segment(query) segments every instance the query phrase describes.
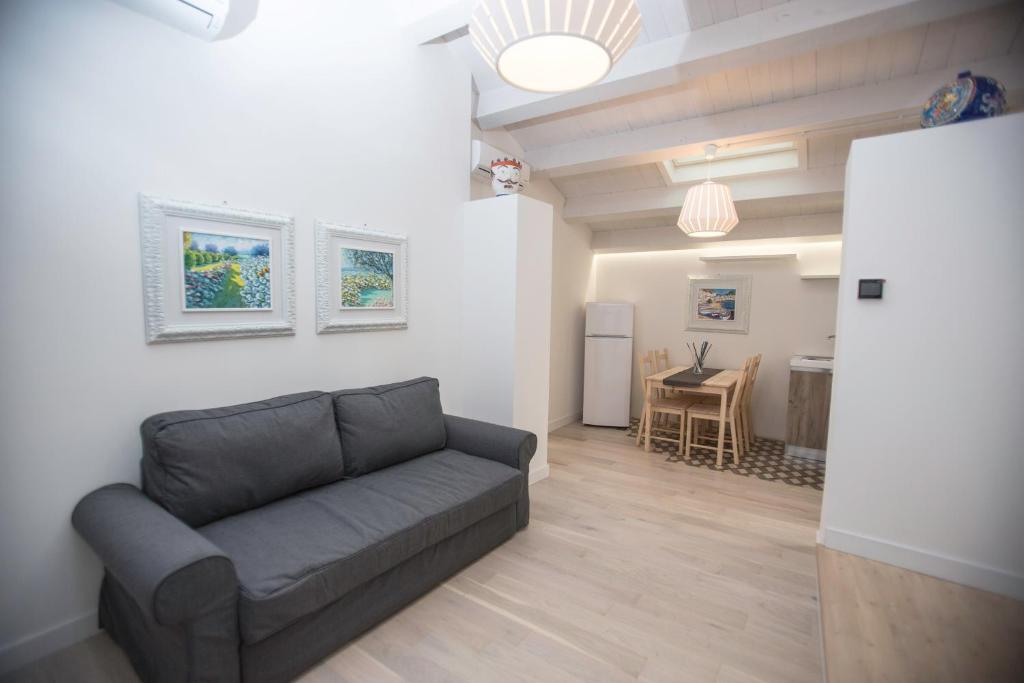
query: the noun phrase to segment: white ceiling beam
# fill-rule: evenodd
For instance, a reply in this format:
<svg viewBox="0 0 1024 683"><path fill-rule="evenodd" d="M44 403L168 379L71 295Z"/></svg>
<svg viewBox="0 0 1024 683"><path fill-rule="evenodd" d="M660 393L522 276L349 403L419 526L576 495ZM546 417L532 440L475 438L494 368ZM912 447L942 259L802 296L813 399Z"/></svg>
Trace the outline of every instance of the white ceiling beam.
<svg viewBox="0 0 1024 683"><path fill-rule="evenodd" d="M698 154L706 143L738 142L784 137L875 120L893 120L901 116L917 116L923 104L939 85L950 80L950 69L942 69L903 78L752 107L532 150L526 155L534 170L543 172L551 178L637 165ZM1012 54L967 65L974 71L1001 80L1010 92L1024 89L1024 54Z"/></svg>
<svg viewBox="0 0 1024 683"><path fill-rule="evenodd" d="M468 32L468 22L477 0L455 0L449 4L441 7L407 24L403 28L408 39L419 45L441 42L445 42Z"/></svg>
<svg viewBox="0 0 1024 683"><path fill-rule="evenodd" d="M537 94L506 86L482 91L476 117L481 128L488 129L673 85L727 69L746 67L880 34L920 25L1000 4L1006 0L795 0L704 28L631 48L601 83L578 91L555 94Z"/></svg>
<svg viewBox="0 0 1024 683"><path fill-rule="evenodd" d="M841 240L842 216L841 212L815 215L764 219L744 220L725 237L711 241L688 237L678 228L673 225L661 227L592 232L591 249L596 253L617 253L710 248L723 246L759 248L769 241L773 247L812 242Z"/></svg>
<svg viewBox="0 0 1024 683"><path fill-rule="evenodd" d="M680 211L689 185L681 185L672 187L647 189L568 198L563 209L563 218L570 222L585 222L619 220L625 218L640 218ZM813 195L844 191L844 166L835 166L816 169L762 176L726 180L735 202Z"/></svg>

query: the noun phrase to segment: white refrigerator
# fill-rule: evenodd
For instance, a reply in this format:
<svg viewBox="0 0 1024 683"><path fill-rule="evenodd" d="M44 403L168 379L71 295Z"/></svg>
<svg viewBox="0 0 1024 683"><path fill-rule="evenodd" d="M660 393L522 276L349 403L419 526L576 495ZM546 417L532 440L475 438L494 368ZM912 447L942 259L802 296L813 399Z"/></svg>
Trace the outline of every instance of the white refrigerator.
<svg viewBox="0 0 1024 683"><path fill-rule="evenodd" d="M631 381L634 305L629 303L608 303L592 302L586 304L585 353L583 410L583 423L590 425L624 427L629 426Z"/></svg>

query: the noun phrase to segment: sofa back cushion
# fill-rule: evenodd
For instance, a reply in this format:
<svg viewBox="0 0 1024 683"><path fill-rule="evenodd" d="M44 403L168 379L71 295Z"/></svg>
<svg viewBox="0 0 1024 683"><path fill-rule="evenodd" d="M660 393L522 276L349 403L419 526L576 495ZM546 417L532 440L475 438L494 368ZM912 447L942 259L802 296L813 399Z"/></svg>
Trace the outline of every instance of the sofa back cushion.
<svg viewBox="0 0 1024 683"><path fill-rule="evenodd" d="M367 388L333 392L337 422L345 457L345 475L351 477L360 476L444 448L446 443L446 433L437 379L425 377L404 382Z"/></svg>
<svg viewBox="0 0 1024 683"><path fill-rule="evenodd" d="M254 508L303 490L337 481L343 477L343 458L330 394L317 391L296 394L230 407L162 413L146 419L141 428L144 451L142 466L144 491L150 497L187 524L200 526L226 516Z"/></svg>

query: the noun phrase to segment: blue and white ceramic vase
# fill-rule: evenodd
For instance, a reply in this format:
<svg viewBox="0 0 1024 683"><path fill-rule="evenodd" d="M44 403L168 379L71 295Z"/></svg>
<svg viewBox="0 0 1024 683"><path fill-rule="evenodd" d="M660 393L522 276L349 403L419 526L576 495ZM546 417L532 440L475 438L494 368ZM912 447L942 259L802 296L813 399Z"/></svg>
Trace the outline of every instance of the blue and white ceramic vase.
<svg viewBox="0 0 1024 683"><path fill-rule="evenodd" d="M956 80L939 88L926 103L921 116L921 127L926 128L1001 115L1005 111L1006 101L1005 87L993 78L982 76L973 76L969 70L959 74Z"/></svg>

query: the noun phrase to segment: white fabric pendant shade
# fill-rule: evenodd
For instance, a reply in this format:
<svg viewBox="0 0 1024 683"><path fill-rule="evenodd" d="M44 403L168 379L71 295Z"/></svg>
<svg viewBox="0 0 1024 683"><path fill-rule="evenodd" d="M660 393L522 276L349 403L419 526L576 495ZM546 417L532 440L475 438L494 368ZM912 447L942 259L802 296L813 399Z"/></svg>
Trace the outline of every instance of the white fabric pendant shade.
<svg viewBox="0 0 1024 683"><path fill-rule="evenodd" d="M471 42L484 59L508 83L522 89L537 92L562 92L582 88L601 80L632 44L643 27L636 0L481 0L474 9L469 26Z"/></svg>
<svg viewBox="0 0 1024 683"><path fill-rule="evenodd" d="M709 180L689 188L685 197L683 207L679 217L678 227L690 237L710 237L723 236L732 230L739 222L729 186Z"/></svg>

